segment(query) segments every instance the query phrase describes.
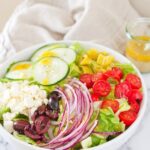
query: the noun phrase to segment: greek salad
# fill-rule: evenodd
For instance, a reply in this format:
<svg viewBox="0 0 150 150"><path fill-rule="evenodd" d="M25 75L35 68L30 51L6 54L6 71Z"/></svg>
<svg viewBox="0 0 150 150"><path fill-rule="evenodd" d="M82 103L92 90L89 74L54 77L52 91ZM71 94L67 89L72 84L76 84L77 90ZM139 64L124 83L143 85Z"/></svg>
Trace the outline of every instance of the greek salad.
<svg viewBox="0 0 150 150"><path fill-rule="evenodd" d="M5 74L4 77L0 78L0 124L11 134L18 139L33 145L49 149L65 150L68 149L74 150L85 149L97 146L110 141L124 132L133 124L137 117L143 97L142 86L141 80L134 69L131 64L124 64L117 61L114 56L111 55L104 50L100 50L92 48L86 49L79 43L75 43L71 45L63 44L56 44L46 45L36 50L28 60L16 62L10 65Z"/></svg>

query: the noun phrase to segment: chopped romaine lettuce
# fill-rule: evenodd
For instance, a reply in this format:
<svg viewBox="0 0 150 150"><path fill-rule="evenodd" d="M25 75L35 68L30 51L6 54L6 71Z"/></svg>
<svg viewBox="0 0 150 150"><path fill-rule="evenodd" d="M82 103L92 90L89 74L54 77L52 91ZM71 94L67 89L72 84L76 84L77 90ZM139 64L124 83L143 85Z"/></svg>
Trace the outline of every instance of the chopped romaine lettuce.
<svg viewBox="0 0 150 150"><path fill-rule="evenodd" d="M75 43L74 43L69 47L72 49L76 51L78 55L79 54L80 56L80 54L84 54L85 52L85 48L81 46L81 44L77 42Z"/></svg>
<svg viewBox="0 0 150 150"><path fill-rule="evenodd" d="M115 114L119 114L121 112L126 111L130 109L130 105L128 103L127 99L123 98L122 99L118 99L118 101L120 104L118 112Z"/></svg>
<svg viewBox="0 0 150 150"><path fill-rule="evenodd" d="M0 106L0 123L4 122L3 121L3 114L4 114L11 111L10 108L4 106Z"/></svg>
<svg viewBox="0 0 150 150"><path fill-rule="evenodd" d="M13 134L16 138L20 140L28 143L34 145L36 145L36 142L30 138L24 135L20 134L19 134L16 132L13 133Z"/></svg>
<svg viewBox="0 0 150 150"><path fill-rule="evenodd" d="M85 148L90 148L92 145L92 139L90 135L89 137L88 137L82 141L81 140L81 144L82 148L87 149Z"/></svg>
<svg viewBox="0 0 150 150"><path fill-rule="evenodd" d="M106 137L105 137L101 135L93 134L91 135L92 141L92 145L93 147L104 143L106 142Z"/></svg>
<svg viewBox="0 0 150 150"><path fill-rule="evenodd" d="M85 49L78 43L74 43L69 47L74 50L75 50L76 54L77 52L76 63L79 63L80 62L82 58L85 53Z"/></svg>
<svg viewBox="0 0 150 150"><path fill-rule="evenodd" d="M107 108L105 109L101 109L99 115L98 120L99 118L99 122L96 128L95 129L96 132L121 132L125 130L125 126L121 121L120 123L119 119L114 113L111 108Z"/></svg>
<svg viewBox="0 0 150 150"><path fill-rule="evenodd" d="M77 150L82 149L81 143L77 143L71 150Z"/></svg>
<svg viewBox="0 0 150 150"><path fill-rule="evenodd" d="M132 74L136 73L136 72L131 64L126 64L116 63L115 66L121 68L123 72L124 76L125 76L129 73L134 73Z"/></svg>
<svg viewBox="0 0 150 150"><path fill-rule="evenodd" d="M105 137L101 135L95 134L91 134L91 135L82 141L81 140L81 144L82 148L86 149L87 148L93 147L104 143L106 142L106 137Z"/></svg>
<svg viewBox="0 0 150 150"><path fill-rule="evenodd" d="M27 120L28 121L29 120L28 116L27 116L23 114L20 114L20 113L16 115L13 119L13 121L22 120Z"/></svg>
<svg viewBox="0 0 150 150"><path fill-rule="evenodd" d="M114 89L112 85L112 90L110 92L105 98L106 99L115 99Z"/></svg>
<svg viewBox="0 0 150 150"><path fill-rule="evenodd" d="M72 63L70 66L69 76L74 77L79 77L79 76L81 73L80 68L75 64L77 63Z"/></svg>

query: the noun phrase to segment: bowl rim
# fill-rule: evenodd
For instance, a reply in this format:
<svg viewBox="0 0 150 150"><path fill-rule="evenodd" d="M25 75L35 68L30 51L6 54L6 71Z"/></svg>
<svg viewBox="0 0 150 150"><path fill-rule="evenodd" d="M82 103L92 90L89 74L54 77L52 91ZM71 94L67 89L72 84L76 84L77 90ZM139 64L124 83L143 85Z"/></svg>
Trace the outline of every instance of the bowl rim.
<svg viewBox="0 0 150 150"><path fill-rule="evenodd" d="M0 65L0 67L5 67L6 62L7 63L10 64L9 62L14 59L18 56L23 54L24 53L34 49L36 50L42 46L49 44L53 44L64 43L66 44L79 43L84 46L87 45L87 47L99 48L100 50L104 50L111 54L115 55L116 59L120 58L119 57L123 59L126 63L130 63L133 67L137 73L140 78L142 82L144 98L143 101L140 111L136 120L127 130L115 138L110 141L107 142L101 145L96 146L91 148L88 148L88 150L92 150L96 148L107 148L113 144L117 144L119 142L117 141L123 140L126 136L130 134L130 132L140 124L146 110L147 100L147 92L146 85L143 78L141 74L135 65L128 59L124 56L118 52L106 46L99 44L94 43L89 41L73 40L63 40L59 41L55 41L45 42L26 48L19 52L14 54L14 56L10 58L10 57ZM9 139L13 140L13 141L23 145L34 149L43 150L47 150L46 148L42 148L34 145L29 144L16 138L11 134L0 124L0 133L3 138L3 134L7 135ZM134 131L128 139L136 132ZM1 133L2 131L2 135Z"/></svg>

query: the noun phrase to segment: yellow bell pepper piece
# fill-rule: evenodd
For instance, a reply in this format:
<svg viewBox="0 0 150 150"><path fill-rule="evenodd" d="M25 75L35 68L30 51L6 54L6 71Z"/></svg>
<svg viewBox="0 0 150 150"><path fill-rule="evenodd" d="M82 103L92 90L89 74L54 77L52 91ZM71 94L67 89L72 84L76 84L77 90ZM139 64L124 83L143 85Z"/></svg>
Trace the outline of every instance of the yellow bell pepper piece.
<svg viewBox="0 0 150 150"><path fill-rule="evenodd" d="M103 54L99 54L97 60L97 64L102 65L103 61L105 56Z"/></svg>
<svg viewBox="0 0 150 150"><path fill-rule="evenodd" d="M97 57L97 62L99 65L106 66L110 65L114 60L114 57L109 55L107 56L102 55L104 54L99 54L98 59Z"/></svg>
<svg viewBox="0 0 150 150"><path fill-rule="evenodd" d="M96 60L99 54L99 52L95 49L91 49L87 51L87 53L88 57L94 60Z"/></svg>
<svg viewBox="0 0 150 150"><path fill-rule="evenodd" d="M88 73L92 74L93 73L90 67L88 66L81 66L83 73Z"/></svg>
<svg viewBox="0 0 150 150"><path fill-rule="evenodd" d="M103 66L108 66L114 61L114 57L109 55L107 56L105 56L102 63Z"/></svg>
<svg viewBox="0 0 150 150"><path fill-rule="evenodd" d="M80 65L90 65L90 64L92 60L86 55L81 62Z"/></svg>

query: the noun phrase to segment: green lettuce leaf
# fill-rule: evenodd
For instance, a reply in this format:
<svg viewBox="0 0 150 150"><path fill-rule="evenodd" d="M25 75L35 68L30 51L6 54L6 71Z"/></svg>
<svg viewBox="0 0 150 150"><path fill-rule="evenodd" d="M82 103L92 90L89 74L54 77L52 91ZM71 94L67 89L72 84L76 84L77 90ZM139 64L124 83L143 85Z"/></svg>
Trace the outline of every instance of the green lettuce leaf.
<svg viewBox="0 0 150 150"><path fill-rule="evenodd" d="M13 121L22 120L27 120L28 121L29 120L28 116L27 116L23 114L20 114L20 113L16 115L13 119Z"/></svg>
<svg viewBox="0 0 150 150"><path fill-rule="evenodd" d="M82 47L80 43L76 42L77 43L73 43L70 47L71 49L75 50L76 54L77 52L76 62L77 64L81 61L82 57L85 53L85 49Z"/></svg>
<svg viewBox="0 0 150 150"><path fill-rule="evenodd" d="M121 112L126 111L130 109L130 105L128 103L127 99L123 98L121 99L118 100L118 101L120 104L118 112L120 113Z"/></svg>
<svg viewBox="0 0 150 150"><path fill-rule="evenodd" d="M96 128L95 129L96 132L120 132L125 130L125 126L121 121L120 123L119 119L114 113L111 108L107 108L105 109L101 109L99 115L98 120L99 118L99 122Z"/></svg>
<svg viewBox="0 0 150 150"><path fill-rule="evenodd" d="M3 114L4 114L11 111L10 108L9 108L5 106L1 106L0 104L0 123L4 122L3 121Z"/></svg>
<svg viewBox="0 0 150 150"><path fill-rule="evenodd" d="M79 77L79 76L81 73L81 71L79 67L78 67L76 63L73 63L70 65L70 69L69 76L74 77Z"/></svg>
<svg viewBox="0 0 150 150"><path fill-rule="evenodd" d="M16 132L15 131L13 135L15 135L13 136L20 140L33 145L36 145L36 142L30 138L24 135L20 134L19 134Z"/></svg>
<svg viewBox="0 0 150 150"><path fill-rule="evenodd" d="M93 147L104 143L108 140L105 139L107 138L101 135L92 134L91 136L92 140L92 145Z"/></svg>
<svg viewBox="0 0 150 150"><path fill-rule="evenodd" d="M105 139L107 138L101 135L95 134L91 134L91 135L82 141L81 140L81 145L83 149L85 149L99 145L104 143L108 140Z"/></svg>
<svg viewBox="0 0 150 150"><path fill-rule="evenodd" d="M115 66L121 68L123 72L123 73L125 77L128 73L132 73L135 74L136 72L132 65L130 64L126 64L116 63Z"/></svg>

